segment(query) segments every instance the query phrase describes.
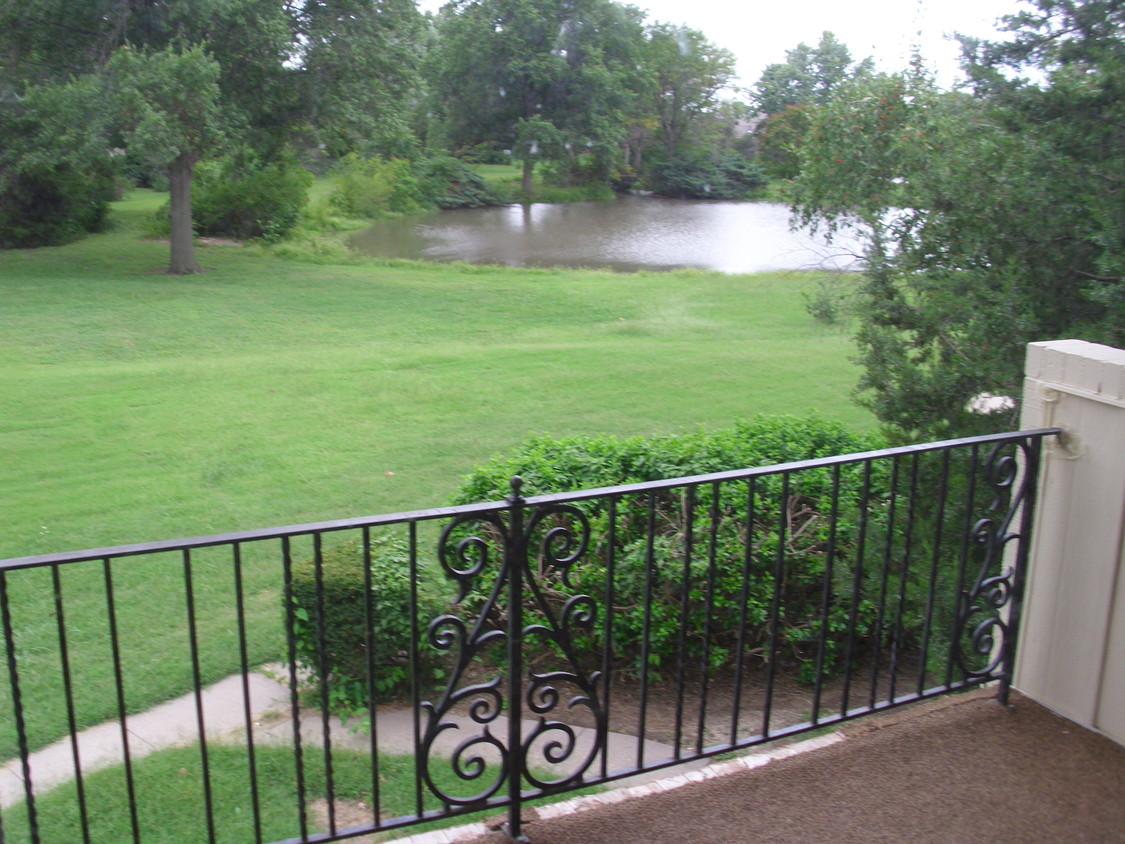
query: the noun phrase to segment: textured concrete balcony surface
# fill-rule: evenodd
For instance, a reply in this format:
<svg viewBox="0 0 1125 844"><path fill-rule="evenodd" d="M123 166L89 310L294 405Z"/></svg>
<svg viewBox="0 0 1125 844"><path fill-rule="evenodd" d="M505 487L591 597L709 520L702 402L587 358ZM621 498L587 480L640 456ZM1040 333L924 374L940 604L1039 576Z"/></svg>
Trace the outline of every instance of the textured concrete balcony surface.
<svg viewBox="0 0 1125 844"><path fill-rule="evenodd" d="M740 759L717 763L718 777L701 771L647 785L583 798L543 810L544 818L529 810L523 830L533 844L730 844L764 842L1125 842L1125 747L1057 715L1014 692L1011 709L1004 710L986 689L972 693L935 700L851 722L830 736L814 740L814 748L791 756L766 748L777 758L752 768ZM441 840L496 844L511 841L502 831L483 832L480 826L439 833Z"/></svg>

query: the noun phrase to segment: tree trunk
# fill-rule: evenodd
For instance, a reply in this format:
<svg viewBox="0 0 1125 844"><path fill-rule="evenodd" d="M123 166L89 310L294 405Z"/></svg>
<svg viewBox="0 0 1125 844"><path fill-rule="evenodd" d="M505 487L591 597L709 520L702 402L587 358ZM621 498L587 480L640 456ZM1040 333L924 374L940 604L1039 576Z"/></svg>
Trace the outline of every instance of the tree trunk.
<svg viewBox="0 0 1125 844"><path fill-rule="evenodd" d="M530 197L532 190L532 181L533 163L530 153L523 161L523 167L521 187L525 197Z"/></svg>
<svg viewBox="0 0 1125 844"><path fill-rule="evenodd" d="M194 152L183 152L169 166L168 171L170 187L171 245L169 274L184 274L197 273L202 271L195 259L192 227L191 202L191 183L193 167L198 158L198 154Z"/></svg>

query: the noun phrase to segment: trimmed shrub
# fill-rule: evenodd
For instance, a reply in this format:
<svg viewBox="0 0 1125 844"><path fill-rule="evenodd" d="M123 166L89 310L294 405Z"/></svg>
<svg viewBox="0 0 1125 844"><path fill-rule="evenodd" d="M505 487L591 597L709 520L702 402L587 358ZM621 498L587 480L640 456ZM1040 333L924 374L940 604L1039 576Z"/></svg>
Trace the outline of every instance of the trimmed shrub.
<svg viewBox="0 0 1125 844"><path fill-rule="evenodd" d="M744 483L653 492L651 515L648 496L625 496L618 501L613 535L614 593L611 638L614 659L620 669L639 673L647 646L649 669L660 671L685 658L698 665L705 647L712 668L731 662L745 621L744 652L765 655L775 594L775 565L780 550L785 570L777 597L779 654L808 680L815 675L821 627L829 625L824 662L827 671L837 662L848 627L855 576L852 567L862 466L843 467L828 617L823 618L824 582L828 556L832 489L832 470L807 470L791 477L784 501L780 475L757 480L753 517L747 534L747 491ZM855 435L836 423L812 416L753 419L723 430L650 438L577 437L532 439L512 455L496 459L472 472L454 498L454 504L501 499L507 495L509 478L521 476L524 496L688 476L863 451L882 445L874 438ZM591 526L592 547L569 575L573 588L562 582L562 571L540 559L541 592L556 618L564 617L566 601L581 590L597 597L604 594L609 555L607 502L601 498L580 505ZM604 648L606 608L602 607L590 625L571 627L578 652L600 656ZM480 577L461 603L460 612L469 617L484 607L491 584ZM872 636L873 604L864 597L859 605L857 637ZM871 501L880 502L886 473L876 470ZM551 528L573 529L572 519L544 525L534 547ZM861 596L874 589L871 568L861 577ZM530 597L525 609L531 616L543 612ZM880 520L878 505L868 515L869 526ZM652 595L646 619L646 593Z"/></svg>
<svg viewBox="0 0 1125 844"><path fill-rule="evenodd" d="M327 695L331 709L351 715L368 709L368 668L376 695L383 701L407 691L411 678L410 654L413 625L411 614L410 552L405 539L385 534L374 534L370 543L370 637L368 627L363 547L359 539L322 549L318 566L316 557L292 565L291 591L294 639L299 660L313 677L324 676L327 681ZM441 613L441 605L424 591L420 589L418 622L421 632L430 618ZM427 670L433 667L434 655L422 636L418 644L420 663Z"/></svg>

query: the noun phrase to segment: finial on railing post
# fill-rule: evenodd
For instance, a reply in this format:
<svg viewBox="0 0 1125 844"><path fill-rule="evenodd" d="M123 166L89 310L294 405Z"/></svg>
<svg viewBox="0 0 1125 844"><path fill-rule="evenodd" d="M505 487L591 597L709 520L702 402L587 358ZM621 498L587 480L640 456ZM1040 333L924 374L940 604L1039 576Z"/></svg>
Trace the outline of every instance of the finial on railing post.
<svg viewBox="0 0 1125 844"><path fill-rule="evenodd" d="M510 480L510 494L507 499L509 503L515 504L522 501L521 490L523 482L521 477L519 475L515 475Z"/></svg>

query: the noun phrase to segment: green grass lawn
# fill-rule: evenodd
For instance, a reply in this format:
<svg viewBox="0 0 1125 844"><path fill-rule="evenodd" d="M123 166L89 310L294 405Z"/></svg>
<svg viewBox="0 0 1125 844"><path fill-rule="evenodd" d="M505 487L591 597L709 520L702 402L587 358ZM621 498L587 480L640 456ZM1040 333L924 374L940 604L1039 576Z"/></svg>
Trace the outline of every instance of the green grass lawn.
<svg viewBox="0 0 1125 844"><path fill-rule="evenodd" d="M257 786L257 816L251 788L250 759L245 746L213 745L208 748L208 776L215 841L230 844L298 838L301 834L295 755L290 747L256 746L253 760ZM149 844L195 844L209 841L201 758L198 746L162 750L133 763L138 825L141 840ZM333 790L337 800L363 805L362 819L336 820L337 829L369 822L376 803L372 782L377 777L379 817L383 820L418 817L413 758L380 754L374 772L370 754L336 748L332 754ZM83 778L90 841L112 844L134 840L123 766L114 766ZM41 842L81 842L82 820L75 786L67 783L35 800ZM309 804L328 795L323 750L305 747L303 758L306 832L328 832L322 812L320 818ZM495 766L470 784L456 778L449 763L437 761L430 768L436 784L454 795L467 795L494 782ZM385 840L475 821L506 811L495 808L379 833L375 840ZM26 807L22 802L7 810L4 822L5 841L16 844L30 841ZM422 811L442 808L438 800L423 789ZM531 806L576 796L574 792L528 801ZM588 788L577 793L601 790Z"/></svg>
<svg viewBox="0 0 1125 844"><path fill-rule="evenodd" d="M0 253L3 330L0 334L0 436L3 440L5 509L0 551L2 557L439 505L473 465L535 433L646 434L717 425L757 413L802 412L813 408L862 429L874 420L848 400L857 377L845 332L818 324L806 314L801 294L815 282L809 275L727 276L707 273L621 274L371 262L329 266L278 260L236 245L200 248L205 274L185 277L166 276L167 245L138 240L132 224L163 198L141 193L117 205L118 229L65 247Z"/></svg>
<svg viewBox="0 0 1125 844"><path fill-rule="evenodd" d="M845 332L820 325L806 314L802 294L817 282L811 274L777 274L748 277L692 272L638 275L366 261L314 265L231 244L200 248L201 276L167 276L167 245L139 239L138 221L164 197L139 191L115 206L115 230L60 248L0 252L0 476L4 499L0 558L430 507L444 504L470 467L534 434L653 434L728 423L758 413L802 413L812 408L861 430L874 427L874 419L849 401L857 375ZM135 711L189 689L179 558L173 555L113 566L125 657L127 708ZM49 571L13 573L8 583L32 746L41 746L65 732ZM63 573L81 726L114 716L100 565L88 563ZM210 681L236 670L229 560L200 553L196 558L202 673ZM279 574L276 556L249 557L246 606L252 662L279 656ZM15 752L9 701L0 693L0 757Z"/></svg>

